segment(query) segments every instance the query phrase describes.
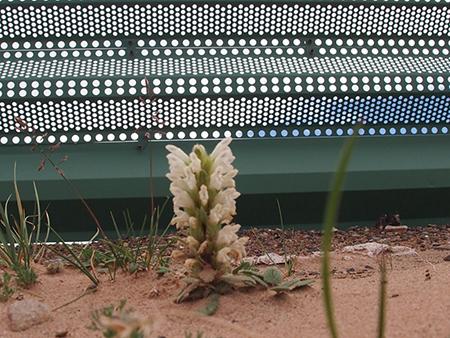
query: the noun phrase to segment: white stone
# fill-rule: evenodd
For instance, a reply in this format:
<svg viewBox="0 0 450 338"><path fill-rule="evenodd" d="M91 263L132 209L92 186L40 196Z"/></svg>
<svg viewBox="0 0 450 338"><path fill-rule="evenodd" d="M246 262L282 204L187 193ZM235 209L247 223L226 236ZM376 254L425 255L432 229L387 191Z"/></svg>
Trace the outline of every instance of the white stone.
<svg viewBox="0 0 450 338"><path fill-rule="evenodd" d="M413 249L409 247L403 246L392 246L391 249L394 256L412 256L417 255L417 252Z"/></svg>
<svg viewBox="0 0 450 338"><path fill-rule="evenodd" d="M375 242L367 242L369 243L360 244L349 246L344 247L341 252L349 253L366 255L370 257L376 256L384 251L389 251L394 256L417 255L416 251L414 249L404 246L390 246L386 244L382 244Z"/></svg>
<svg viewBox="0 0 450 338"><path fill-rule="evenodd" d="M42 323L50 319L50 310L48 306L44 303L31 299L25 300L17 301L8 306L7 311L7 315L9 322L9 326L12 331L22 331L27 329L31 327Z"/></svg>
<svg viewBox="0 0 450 338"><path fill-rule="evenodd" d="M257 257L247 257L243 260L245 261L256 265L260 264L269 265L273 265L284 264L287 260L295 258L295 256L288 255L285 260L285 257L280 255L276 253L271 252Z"/></svg>
<svg viewBox="0 0 450 338"><path fill-rule="evenodd" d="M385 232L397 232L402 233L407 231L408 230L408 226L404 225L396 225L398 226L387 225L384 229Z"/></svg>
<svg viewBox="0 0 450 338"><path fill-rule="evenodd" d="M349 246L344 247L341 252L360 254L366 255L370 257L376 256L377 255L383 251L389 249L389 245L377 243L375 242L367 242L369 243L360 244Z"/></svg>

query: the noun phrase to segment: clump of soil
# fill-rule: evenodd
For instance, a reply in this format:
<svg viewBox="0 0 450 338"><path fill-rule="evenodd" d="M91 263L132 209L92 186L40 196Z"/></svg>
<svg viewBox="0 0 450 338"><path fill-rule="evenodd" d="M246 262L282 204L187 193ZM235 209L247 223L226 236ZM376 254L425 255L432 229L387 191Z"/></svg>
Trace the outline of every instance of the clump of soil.
<svg viewBox="0 0 450 338"><path fill-rule="evenodd" d="M221 297L219 309L213 317L207 317L197 311L206 305L206 300L177 304L173 304L174 297L183 285L181 266L171 266L171 272L161 277L152 271L131 275L118 271L115 281L110 281L107 274L98 274L102 281L96 292L92 292L64 307L59 307L79 297L90 284L89 280L76 270L66 267L59 273L47 275L45 265L36 265L40 282L29 290L20 290L6 303L0 303L0 337L10 338L27 337L45 338L54 337L102 337L101 332L88 330L91 312L111 304L117 304L123 299L127 299L127 305L139 313L154 318L155 337L184 338L186 332L203 332L205 338L258 337L265 338L282 336L287 338L310 337L328 337L321 290L320 269L320 252L321 231L313 231L260 229L243 231L249 237L248 252L250 256L261 255L267 252L296 255L295 277L316 279L313 286L276 297L272 292L261 289L246 292L238 291ZM450 226L428 226L408 229L405 233L390 233L379 229L354 228L344 231L336 231L334 235L332 259L333 292L338 326L342 337L374 337L377 323L379 270L377 259L358 254L345 253L340 251L344 246L370 242L407 246L416 250L418 255L394 256L388 274L387 337L428 337L445 338L450 337L450 322L448 318L450 311L450 262L443 259L450 254ZM11 332L7 324L6 309L16 298L41 300L52 309L51 320L20 333Z"/></svg>

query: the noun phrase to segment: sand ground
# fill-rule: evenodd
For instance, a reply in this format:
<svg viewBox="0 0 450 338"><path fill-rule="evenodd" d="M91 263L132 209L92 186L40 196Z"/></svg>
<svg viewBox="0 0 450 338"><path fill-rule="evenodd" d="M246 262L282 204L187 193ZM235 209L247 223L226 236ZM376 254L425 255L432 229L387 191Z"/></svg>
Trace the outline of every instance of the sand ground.
<svg viewBox="0 0 450 338"><path fill-rule="evenodd" d="M315 283L310 287L277 297L268 290L238 291L221 297L219 309L214 316L208 317L198 314L197 310L205 305L205 300L180 304L173 304L173 298L183 283L180 279L170 275L159 278L152 272L143 272L136 276L119 273L115 281L109 281L107 275L101 275L102 281L97 292L86 296L71 304L53 312L51 320L21 333L12 333L7 326L6 307L17 297L41 299L53 309L79 296L90 283L87 277L68 267L61 274L45 275L43 266L36 266L39 271L39 283L28 291L18 291L8 303L0 303L0 338L50 338L67 331L66 337L102 337L100 333L88 329L91 311L125 299L128 305L138 312L155 320L155 337L184 338L186 332L203 332L205 338L269 337L304 338L329 337L324 314L320 275L320 257L314 256L299 258L296 266L297 276L315 278ZM450 338L450 262L444 260L450 251L426 250L415 256L393 257L388 277L387 292L388 297L386 338ZM353 338L376 337L379 278L377 258L337 252L332 254L332 267L334 271L332 283L337 321L341 337Z"/></svg>

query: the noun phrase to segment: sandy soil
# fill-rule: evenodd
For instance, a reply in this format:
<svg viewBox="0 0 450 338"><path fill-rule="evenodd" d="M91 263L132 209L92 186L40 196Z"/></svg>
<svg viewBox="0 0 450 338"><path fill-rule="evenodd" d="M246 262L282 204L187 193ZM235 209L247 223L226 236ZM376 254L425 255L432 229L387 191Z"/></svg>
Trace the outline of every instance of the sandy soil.
<svg viewBox="0 0 450 338"><path fill-rule="evenodd" d="M98 291L52 313L50 321L20 333L9 332L6 317L6 308L14 299L5 304L0 304L0 337L17 338L48 338L67 331L66 337L101 337L100 333L88 329L91 311L125 299L128 305L142 314L153 317L156 321L155 337L185 337L185 331L195 333L202 330L205 338L258 337L283 337L287 338L310 337L328 337L321 292L320 269L320 257L309 256L298 260L297 269L299 277L307 276L317 279L313 286L277 297L271 291L257 290L246 292L237 292L221 297L219 309L214 316L208 317L198 314L197 310L205 305L205 300L177 305L173 303L173 297L183 283L177 278L169 276L158 278L151 272L140 273L137 277L118 273L116 281L110 282L105 274ZM417 256L393 257L391 270L388 275L387 337L450 338L450 263L443 259L450 251L426 250ZM334 271L332 283L338 324L341 336L351 338L375 337L376 328L379 276L376 258L338 252L333 254L332 267ZM54 275L45 275L43 266L38 266L40 282L29 291L20 291L13 297L36 298L55 308L79 296L90 283L88 279L73 269L67 268L61 273ZM157 289L159 296L153 296Z"/></svg>

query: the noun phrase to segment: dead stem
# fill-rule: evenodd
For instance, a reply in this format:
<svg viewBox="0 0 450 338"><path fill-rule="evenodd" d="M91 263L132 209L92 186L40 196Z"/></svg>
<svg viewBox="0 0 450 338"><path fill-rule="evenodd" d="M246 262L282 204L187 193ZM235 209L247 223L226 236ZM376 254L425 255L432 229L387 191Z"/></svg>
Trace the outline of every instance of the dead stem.
<svg viewBox="0 0 450 338"><path fill-rule="evenodd" d="M81 295L73 299L68 302L53 309L52 310L53 312L58 310L71 304L77 301L83 297L89 294L95 293L97 291L97 287L94 283L87 288L85 289Z"/></svg>

